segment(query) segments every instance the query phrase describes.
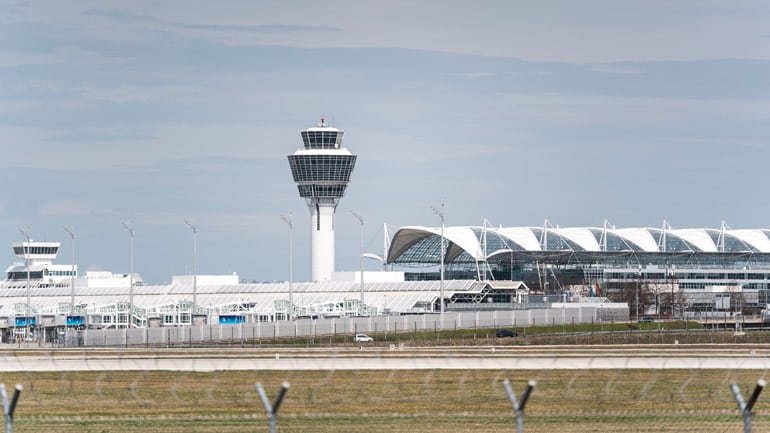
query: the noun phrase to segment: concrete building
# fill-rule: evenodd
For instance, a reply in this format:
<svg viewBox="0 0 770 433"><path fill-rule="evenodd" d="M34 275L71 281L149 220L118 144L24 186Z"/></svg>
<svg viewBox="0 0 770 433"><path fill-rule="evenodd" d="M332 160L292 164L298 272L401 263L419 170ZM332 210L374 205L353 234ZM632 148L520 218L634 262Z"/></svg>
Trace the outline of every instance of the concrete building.
<svg viewBox="0 0 770 433"><path fill-rule="evenodd" d="M574 293L586 296L621 296L640 314L682 315L685 311L752 310L758 312L766 307L770 292L770 229L730 229L724 222L720 228L692 228L676 229L665 223L661 228L617 228L606 223L601 227L554 227L546 222L542 227L478 226L444 227L446 275L448 279L507 280L523 280L533 292L547 294ZM436 227L409 226L396 231L390 244L387 261L405 271L406 279L438 279L437 271L421 272L428 265L438 265L441 248L441 229Z"/></svg>

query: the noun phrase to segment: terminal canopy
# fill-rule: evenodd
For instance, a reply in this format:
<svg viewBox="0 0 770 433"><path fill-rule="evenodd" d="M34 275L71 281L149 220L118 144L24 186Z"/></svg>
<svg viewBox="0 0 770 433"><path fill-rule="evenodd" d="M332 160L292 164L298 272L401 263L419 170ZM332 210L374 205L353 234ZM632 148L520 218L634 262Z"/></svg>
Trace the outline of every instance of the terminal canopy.
<svg viewBox="0 0 770 433"><path fill-rule="evenodd" d="M609 254L675 255L680 254L712 255L731 254L770 254L770 229L752 229L740 230L724 229L619 228L595 227L507 227L460 226L443 228L445 247L444 263L471 263L480 261L527 256L542 257L569 254L576 256L593 257ZM403 265L436 264L441 261L441 228L416 226L407 226L399 229L393 236L388 253L387 263Z"/></svg>

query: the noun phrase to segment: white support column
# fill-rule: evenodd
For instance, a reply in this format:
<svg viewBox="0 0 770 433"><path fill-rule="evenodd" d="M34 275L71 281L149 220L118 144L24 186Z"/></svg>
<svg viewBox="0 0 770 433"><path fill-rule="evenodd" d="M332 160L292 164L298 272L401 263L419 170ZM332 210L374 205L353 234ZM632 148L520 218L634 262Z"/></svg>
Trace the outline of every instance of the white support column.
<svg viewBox="0 0 770 433"><path fill-rule="evenodd" d="M330 201L325 203L318 199L314 199L308 205L311 218L311 281L329 281L334 270L335 264L335 253L334 218L336 203Z"/></svg>

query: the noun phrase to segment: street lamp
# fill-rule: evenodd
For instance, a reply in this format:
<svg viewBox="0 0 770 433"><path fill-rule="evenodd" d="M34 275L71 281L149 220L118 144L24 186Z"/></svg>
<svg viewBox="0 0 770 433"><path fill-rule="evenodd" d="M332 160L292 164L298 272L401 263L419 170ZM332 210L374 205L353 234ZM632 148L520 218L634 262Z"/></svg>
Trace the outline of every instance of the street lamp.
<svg viewBox="0 0 770 433"><path fill-rule="evenodd" d="M19 230L25 238L27 243L24 247L25 258L26 272L26 314L25 323L28 329L30 324L30 265L29 252L31 239L28 233L24 230L20 228Z"/></svg>
<svg viewBox="0 0 770 433"><path fill-rule="evenodd" d="M193 235L193 296L192 315L191 320L193 319L196 311L197 305L197 229L196 225L187 219L185 219L185 224L191 228ZM192 326L192 320L191 323Z"/></svg>
<svg viewBox="0 0 770 433"><path fill-rule="evenodd" d="M444 258L445 254L444 241L444 220L445 216L444 209L444 202L442 201L440 209L433 206L431 206L433 213L440 217L441 225L441 242L440 265L440 327L443 331L444 323Z"/></svg>
<svg viewBox="0 0 770 433"><path fill-rule="evenodd" d="M75 245L75 233L73 227L64 227L64 230L68 233L71 238L72 244L72 256L71 279L71 302L70 313L73 317L75 314L74 310L75 288L75 268L76 264Z"/></svg>
<svg viewBox="0 0 770 433"><path fill-rule="evenodd" d="M293 302L293 222L290 213L289 216L281 215L281 219L288 225L289 229L289 319L293 320L294 305Z"/></svg>
<svg viewBox="0 0 770 433"><path fill-rule="evenodd" d="M670 279L671 289L671 315L672 321L675 317L675 302L674 285L676 277L675 270L675 264L671 263L669 268L671 280Z"/></svg>
<svg viewBox="0 0 770 433"><path fill-rule="evenodd" d="M360 250L359 254L360 270L360 312L363 313L364 309L364 276L363 261L364 255L363 251L364 247L364 221L363 216L359 214L352 210L352 214L360 223Z"/></svg>
<svg viewBox="0 0 770 433"><path fill-rule="evenodd" d="M639 319L639 294L641 275L641 265L638 265L637 272L636 293L636 314L637 322Z"/></svg>
<svg viewBox="0 0 770 433"><path fill-rule="evenodd" d="M133 223L126 223L122 223L124 228L128 231L130 238L130 272L129 303L129 307L128 322L127 327L132 327L133 323L133 297L134 275L134 230Z"/></svg>

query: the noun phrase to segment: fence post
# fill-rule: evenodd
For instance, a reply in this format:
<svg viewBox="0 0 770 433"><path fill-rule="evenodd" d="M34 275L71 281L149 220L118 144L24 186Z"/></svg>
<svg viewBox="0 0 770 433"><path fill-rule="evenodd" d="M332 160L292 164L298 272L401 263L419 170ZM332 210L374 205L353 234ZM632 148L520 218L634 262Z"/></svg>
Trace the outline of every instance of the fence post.
<svg viewBox="0 0 770 433"><path fill-rule="evenodd" d="M523 433L523 418L525 405L532 391L536 385L536 381L532 380L529 381L527 387L522 395L520 403L518 402L508 379L506 379L503 384L508 397L516 414L516 429L517 433Z"/></svg>
<svg viewBox="0 0 770 433"><path fill-rule="evenodd" d="M286 393L289 387L289 382L283 382L281 389L274 403L271 405L263 388L260 382L256 382L256 388L262 401L269 418L269 428L270 433L277 433L277 412Z"/></svg>
<svg viewBox="0 0 770 433"><path fill-rule="evenodd" d="M752 415L753 417L752 409L757 400L759 395L767 383L764 380L760 379L757 384L748 402L745 402L738 386L735 382L731 383L730 388L737 403L738 407L742 414L744 419L744 433L751 433Z"/></svg>
<svg viewBox="0 0 770 433"><path fill-rule="evenodd" d="M15 385L15 391L12 399L9 403L8 399L5 384L0 384L0 393L2 400L4 410L4 414L6 422L6 433L12 433L13 429L13 416L20 394L22 390L22 385L20 384Z"/></svg>

